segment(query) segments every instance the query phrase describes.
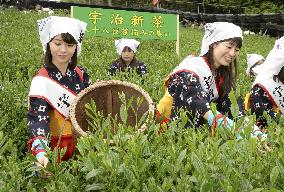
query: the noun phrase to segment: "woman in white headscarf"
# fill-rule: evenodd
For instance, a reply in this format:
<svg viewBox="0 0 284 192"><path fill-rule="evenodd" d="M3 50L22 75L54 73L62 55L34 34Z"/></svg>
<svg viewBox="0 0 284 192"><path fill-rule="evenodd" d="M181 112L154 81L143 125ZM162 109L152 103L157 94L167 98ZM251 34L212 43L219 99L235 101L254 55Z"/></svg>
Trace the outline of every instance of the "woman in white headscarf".
<svg viewBox="0 0 284 192"><path fill-rule="evenodd" d="M258 54L247 54L247 65L246 74L252 78L256 76L257 75L255 71L254 70L255 67L262 64L265 60L263 56Z"/></svg>
<svg viewBox="0 0 284 192"><path fill-rule="evenodd" d="M257 120L258 120L257 125L265 129L263 129L264 132L267 125L267 121L263 116L263 112L266 111L271 117L274 121L279 116L284 114L284 53L284 37L283 37L275 41L275 45L268 55L266 59L262 65L258 66L254 69L258 75L254 81L251 93L251 111L256 114Z"/></svg>
<svg viewBox="0 0 284 192"><path fill-rule="evenodd" d="M38 160L39 164L45 167L49 161L46 152L47 147L54 149L55 147L62 148L66 148L66 151L62 157L58 156L59 160L67 160L72 157L75 147L74 140L71 127L71 123L68 119L70 107L73 100L80 91L89 86L91 82L84 68L77 65L77 57L80 53L81 49L82 40L86 27L86 23L73 18L52 16L38 21L39 33L45 55L43 67L36 74L32 81L29 94L29 100L28 123L30 137L28 143L29 149Z"/></svg>
<svg viewBox="0 0 284 192"><path fill-rule="evenodd" d="M257 66L263 64L263 63L265 60L263 56L258 54L247 54L247 65L246 74L250 77L253 82L257 74L254 69ZM245 110L249 110L250 108L250 104L251 92L250 92L246 94L244 103L245 107Z"/></svg>
<svg viewBox="0 0 284 192"><path fill-rule="evenodd" d="M223 22L217 22L213 23L209 23L205 25L205 33L202 42L200 57L188 57L181 62L168 76L165 82L166 95L161 100L158 106L157 105L159 121L166 122L179 119L179 110L182 109L187 113L188 119L186 127L198 127L206 122L211 126L216 126L217 124L229 128L233 128L233 122L231 119L230 105L231 105L228 95L235 85L237 70L237 65L236 60L242 46L243 37L241 28L231 23ZM214 114L210 107L210 102L216 102L217 106L217 114ZM240 108L240 115L244 114L241 107ZM230 118L226 117L227 113ZM240 106L243 104L240 101Z"/></svg>
<svg viewBox="0 0 284 192"><path fill-rule="evenodd" d="M109 70L110 75L114 75L118 72L126 72L128 73L132 71L136 72L137 74L141 76L147 73L147 67L145 63L137 60L135 55L140 44L140 42L134 39L129 39L121 38L123 39L115 40L115 44L116 50L119 56L116 60L111 63Z"/></svg>

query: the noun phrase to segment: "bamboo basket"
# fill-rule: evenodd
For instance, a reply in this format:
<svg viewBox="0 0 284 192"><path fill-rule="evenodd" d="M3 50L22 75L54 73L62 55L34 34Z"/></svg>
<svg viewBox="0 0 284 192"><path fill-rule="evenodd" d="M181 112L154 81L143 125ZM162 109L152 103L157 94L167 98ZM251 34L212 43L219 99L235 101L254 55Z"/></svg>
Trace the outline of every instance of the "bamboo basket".
<svg viewBox="0 0 284 192"><path fill-rule="evenodd" d="M86 136L88 131L88 117L85 111L85 105L92 100L95 102L97 111L101 111L104 117L106 117L110 114L113 118L117 115L119 123L121 123L120 114L120 110L121 102L118 94L123 92L127 102L133 96L133 101L132 105L136 105L136 100L138 97L144 99L137 111L137 119L138 123L144 113L148 112L148 118L152 115L154 115L154 105L152 100L146 91L137 85L125 81L115 80L110 80L108 81L99 81L80 92L74 101L71 107L70 113L70 117L73 127L73 132L78 136ZM128 110L127 125L134 126L136 125L136 114L134 114L133 110ZM115 129L111 131L115 133ZM133 107L136 108L136 106Z"/></svg>

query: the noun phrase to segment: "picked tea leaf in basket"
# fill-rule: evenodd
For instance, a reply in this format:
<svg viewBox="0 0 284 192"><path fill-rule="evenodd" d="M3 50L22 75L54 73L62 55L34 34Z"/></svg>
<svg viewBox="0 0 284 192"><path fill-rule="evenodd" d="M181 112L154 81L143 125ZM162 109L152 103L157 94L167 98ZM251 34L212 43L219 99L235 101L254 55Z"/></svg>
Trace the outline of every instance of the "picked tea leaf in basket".
<svg viewBox="0 0 284 192"><path fill-rule="evenodd" d="M95 118L112 118L111 122L112 124L110 128L112 133L115 133L117 128L117 124L121 123L134 128L138 126L142 126L145 120L154 114L154 107L153 102L149 95L142 88L135 84L123 81L115 80L111 80L107 81L101 81L97 82L84 90L77 96L73 103L71 107L70 114L71 121L74 127L74 133L78 136L86 136L88 131L95 131L99 129L99 124L94 123ZM96 113L92 112L93 109ZM93 126L89 126L93 123Z"/></svg>

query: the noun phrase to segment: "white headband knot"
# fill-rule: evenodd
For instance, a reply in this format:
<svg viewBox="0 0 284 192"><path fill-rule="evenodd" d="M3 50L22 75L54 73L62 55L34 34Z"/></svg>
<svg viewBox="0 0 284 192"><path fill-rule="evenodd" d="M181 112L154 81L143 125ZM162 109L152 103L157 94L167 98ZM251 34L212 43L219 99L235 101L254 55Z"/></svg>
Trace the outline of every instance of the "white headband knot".
<svg viewBox="0 0 284 192"><path fill-rule="evenodd" d="M51 16L37 21L39 29L40 40L42 44L43 50L45 52L46 52L46 48L48 43L57 35L63 33L68 33L73 36L77 43L77 55L80 55L81 49L82 41L87 25L86 23L74 18L65 17Z"/></svg>
<svg viewBox="0 0 284 192"><path fill-rule="evenodd" d="M220 41L232 38L239 37L243 39L242 31L240 27L232 23L224 22L216 22L212 23L207 23L205 26L205 33L202 42L201 50L200 55L201 56L205 55L209 50L209 46L214 43Z"/></svg>
<svg viewBox="0 0 284 192"><path fill-rule="evenodd" d="M271 77L275 75L278 75L280 71L284 65L284 36L279 39L275 41L275 44L273 48L269 53L266 59L263 64L255 67L254 70L256 72L259 74L261 73Z"/></svg>
<svg viewBox="0 0 284 192"><path fill-rule="evenodd" d="M258 54L247 54L247 65L248 65L246 70L246 74L249 75L250 73L251 68L258 62L262 60L265 60L263 56Z"/></svg>
<svg viewBox="0 0 284 192"><path fill-rule="evenodd" d="M119 55L121 55L121 54L123 50L126 46L130 48L135 54L140 44L140 42L134 39L129 39L121 38L123 39L115 40L115 44L116 50Z"/></svg>

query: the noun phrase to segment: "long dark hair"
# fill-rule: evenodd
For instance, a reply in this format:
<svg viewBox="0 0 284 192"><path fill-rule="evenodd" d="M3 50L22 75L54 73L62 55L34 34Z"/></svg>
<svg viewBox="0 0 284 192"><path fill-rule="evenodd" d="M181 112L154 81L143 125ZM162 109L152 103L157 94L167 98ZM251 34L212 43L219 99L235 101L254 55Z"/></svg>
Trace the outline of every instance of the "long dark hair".
<svg viewBox="0 0 284 192"><path fill-rule="evenodd" d="M44 58L44 61L47 66L50 67L54 68L55 66L52 62L52 53L51 55L50 46L48 42L47 46L46 51ZM64 42L70 44L77 44L76 40L74 38L71 34L67 33L61 33L61 36ZM77 46L76 49L74 53L68 66L69 68L74 69L77 65ZM52 38L50 42L54 39Z"/></svg>
<svg viewBox="0 0 284 192"><path fill-rule="evenodd" d="M278 75L276 75L276 77L284 84L284 67L281 68L280 72L278 73ZM274 76L275 77L275 76Z"/></svg>
<svg viewBox="0 0 284 192"><path fill-rule="evenodd" d="M124 70L127 66L127 65L123 60L121 55L120 57L113 62L117 63L117 65L119 69L120 70ZM137 61L136 56L134 52L134 56L132 60L129 65L130 67L134 68L138 66L138 59ZM132 49L126 46L123 50L124 51L132 51Z"/></svg>
<svg viewBox="0 0 284 192"><path fill-rule="evenodd" d="M220 81L223 81L221 86L219 88L220 93L220 97L223 97L233 89L235 89L236 77L237 79L238 73L237 63L236 58L229 66L225 66L221 65L217 70L214 65L213 54L213 45L216 43L214 43L209 46L209 51L203 56L206 57L210 66L212 70L216 70L217 74L216 80L218 81L216 83L220 85ZM222 42L229 41L231 45L236 45L237 48L241 48L242 46L242 40L240 37L236 37L234 38L228 39L217 42L216 41L217 44Z"/></svg>

